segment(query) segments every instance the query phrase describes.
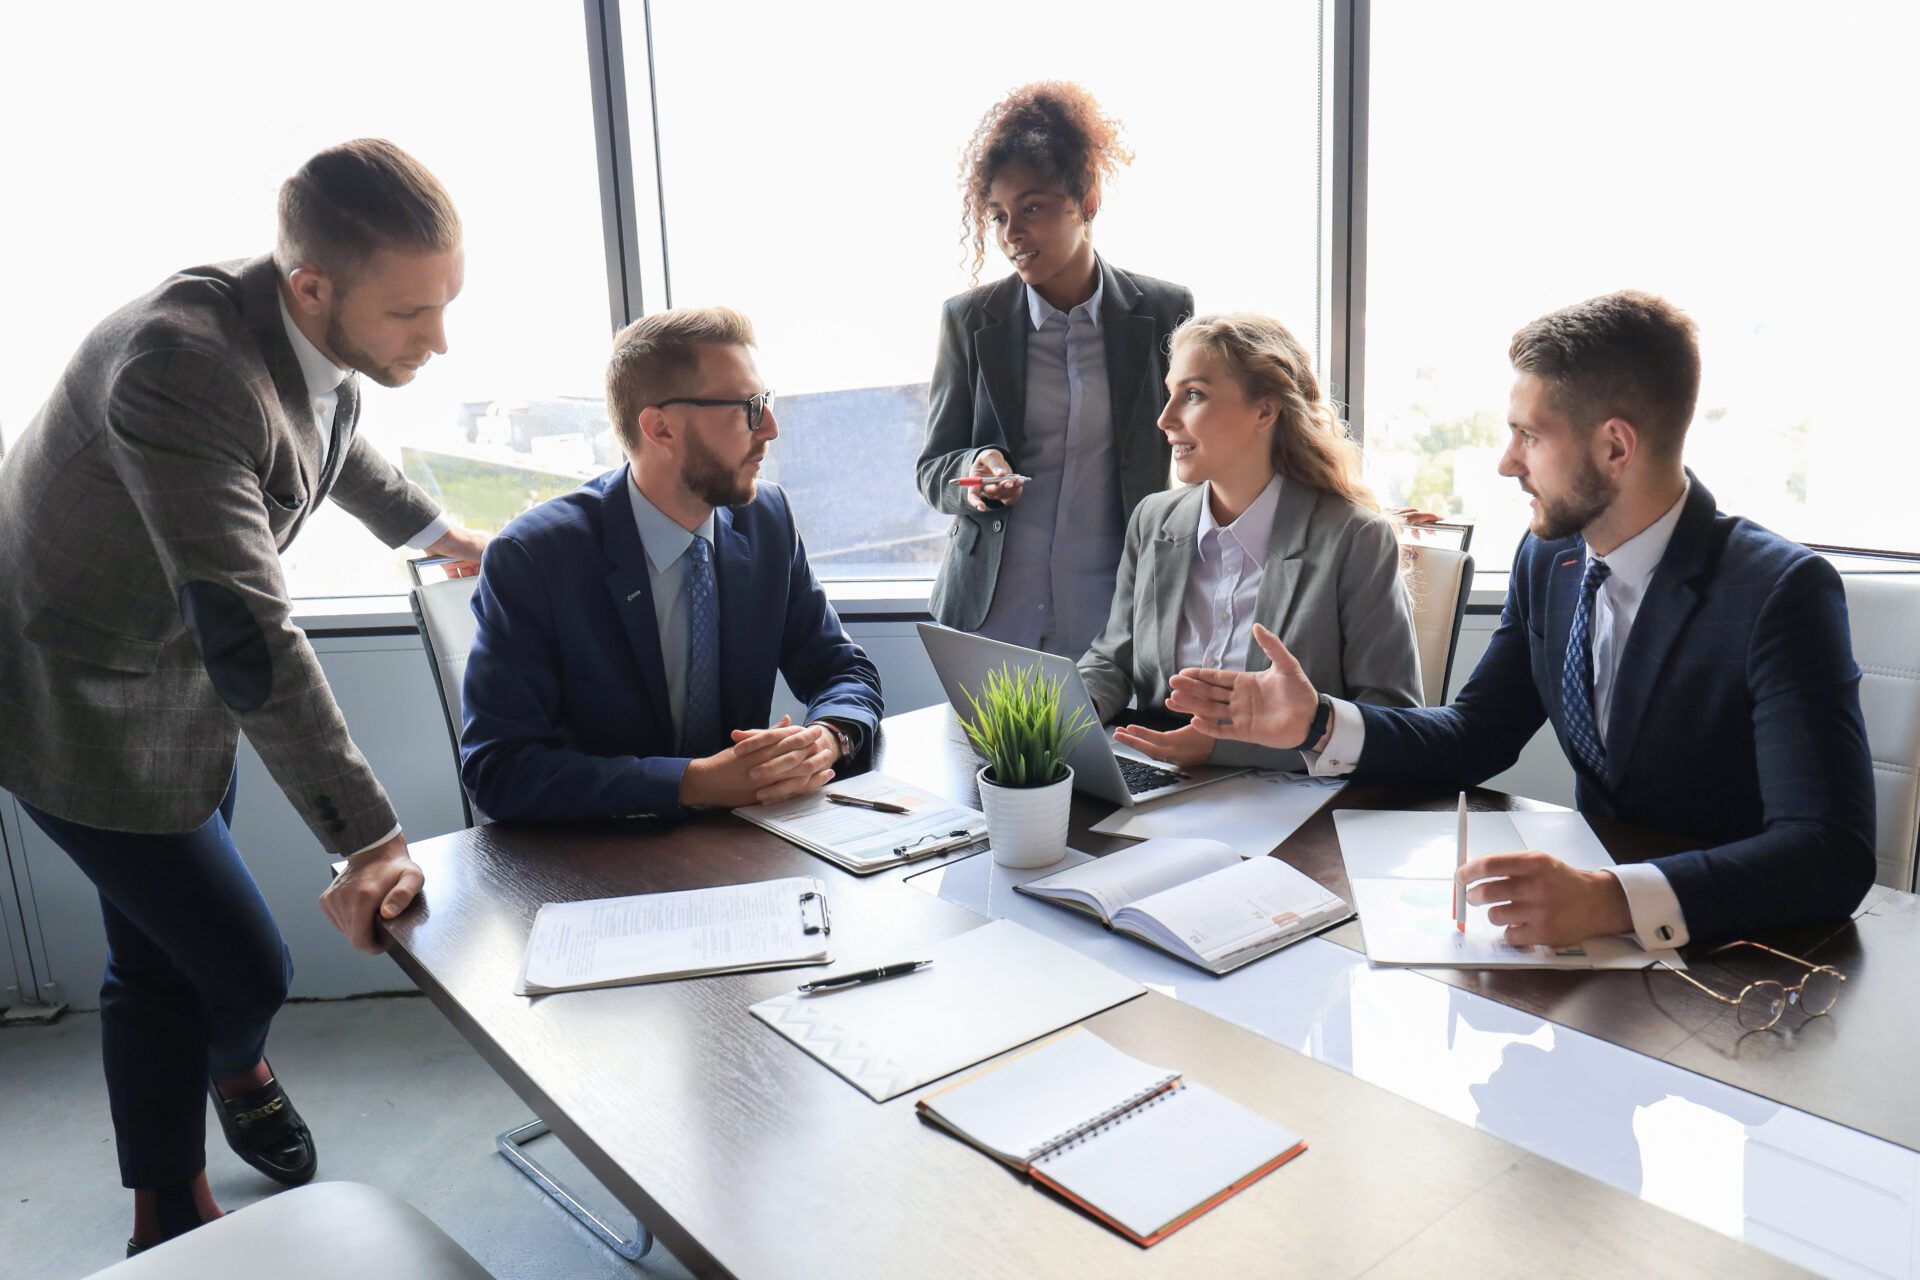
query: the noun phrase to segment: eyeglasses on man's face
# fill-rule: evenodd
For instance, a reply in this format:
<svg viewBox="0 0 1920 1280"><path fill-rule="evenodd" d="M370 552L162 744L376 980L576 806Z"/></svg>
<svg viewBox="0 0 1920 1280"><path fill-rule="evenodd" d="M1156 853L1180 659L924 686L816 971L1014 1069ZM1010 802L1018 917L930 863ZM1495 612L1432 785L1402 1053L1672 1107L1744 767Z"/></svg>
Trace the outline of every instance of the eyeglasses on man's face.
<svg viewBox="0 0 1920 1280"><path fill-rule="evenodd" d="M1663 968L1690 983L1717 1001L1734 1007L1738 1024L1747 1031L1767 1030L1777 1024L1789 1006L1797 1005L1809 1017L1827 1014L1838 1000L1846 976L1830 966L1817 964L1756 942L1735 940L1708 953L1715 956L1737 947L1751 947L1801 966L1807 970L1799 982L1790 986L1771 980L1763 980L1746 984L1736 996L1728 997L1664 961L1656 961L1647 968Z"/></svg>
<svg viewBox="0 0 1920 1280"><path fill-rule="evenodd" d="M740 399L677 397L659 401L653 407L663 408L676 405L690 405L700 407L715 407L738 406L745 410L747 429L751 432L758 432L766 410L773 406L777 393L770 388L751 397Z"/></svg>

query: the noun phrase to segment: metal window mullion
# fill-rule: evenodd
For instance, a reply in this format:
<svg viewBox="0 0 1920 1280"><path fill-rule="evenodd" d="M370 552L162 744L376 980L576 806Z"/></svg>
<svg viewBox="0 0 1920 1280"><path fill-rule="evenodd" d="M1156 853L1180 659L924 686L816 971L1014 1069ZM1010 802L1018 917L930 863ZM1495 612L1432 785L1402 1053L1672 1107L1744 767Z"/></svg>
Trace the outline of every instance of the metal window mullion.
<svg viewBox="0 0 1920 1280"><path fill-rule="evenodd" d="M1330 396L1342 407L1354 439L1364 442L1364 368L1370 12L1372 0L1332 0L1334 17L1333 68L1334 72L1330 223L1332 279L1327 367Z"/></svg>
<svg viewBox="0 0 1920 1280"><path fill-rule="evenodd" d="M625 74L619 0L584 0L589 71L612 328L617 330L642 313L641 272Z"/></svg>

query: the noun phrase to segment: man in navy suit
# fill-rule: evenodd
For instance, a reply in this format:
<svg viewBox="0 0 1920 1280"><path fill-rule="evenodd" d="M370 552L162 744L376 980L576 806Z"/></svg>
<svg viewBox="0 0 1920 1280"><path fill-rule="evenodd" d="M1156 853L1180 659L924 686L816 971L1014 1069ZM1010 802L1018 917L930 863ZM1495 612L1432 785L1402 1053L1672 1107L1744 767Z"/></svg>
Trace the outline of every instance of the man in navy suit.
<svg viewBox="0 0 1920 1280"><path fill-rule="evenodd" d="M752 328L744 316L722 308L672 310L645 317L619 334L608 372L608 410L631 463L516 517L489 546L472 606L479 622L464 683L462 778L478 808L495 819L581 819L645 814L676 817L698 807L729 807L787 799L868 766L882 705L877 671L847 635L810 568L783 491L757 482L758 468L778 430L772 400L754 365ZM767 726L776 671L807 706L806 723Z"/></svg>
<svg viewBox="0 0 1920 1280"><path fill-rule="evenodd" d="M1188 713L1203 734L1316 750L1315 773L1453 789L1476 785L1510 766L1544 719L1549 719L1574 769L1579 810L1693 838L1697 849L1600 872L1582 872L1536 850L1471 859L1459 875L1513 944L1573 944L1594 936L1629 932L1650 949L1847 916L1875 877L1873 784L1841 579L1828 561L1744 519L1720 514L1711 493L1682 465L1682 446L1698 392L1700 362L1693 323L1669 303L1641 292L1619 292L1558 311L1525 326L1512 341L1511 437L1499 469L1534 497L1531 529L1515 556L1503 618L1472 678L1448 708L1366 708L1319 695L1278 640L1258 632L1274 667L1259 674L1190 670L1174 677L1169 707Z"/></svg>

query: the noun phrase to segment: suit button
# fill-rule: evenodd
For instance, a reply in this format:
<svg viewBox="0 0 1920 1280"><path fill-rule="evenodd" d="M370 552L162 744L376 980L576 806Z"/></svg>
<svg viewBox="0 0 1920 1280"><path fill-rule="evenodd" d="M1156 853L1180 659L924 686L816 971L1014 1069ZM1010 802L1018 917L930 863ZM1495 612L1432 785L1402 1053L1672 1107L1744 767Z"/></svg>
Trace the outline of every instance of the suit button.
<svg viewBox="0 0 1920 1280"><path fill-rule="evenodd" d="M312 802L317 806L324 807L331 806L333 802L329 796L324 794L317 794L312 797Z"/></svg>
<svg viewBox="0 0 1920 1280"><path fill-rule="evenodd" d="M1003 527L1003 521L999 519L995 519L992 523L991 528L992 532L998 533L1002 531Z"/></svg>
<svg viewBox="0 0 1920 1280"><path fill-rule="evenodd" d="M345 829L346 825L344 820L336 819L326 823L327 829L330 833L337 834Z"/></svg>
<svg viewBox="0 0 1920 1280"><path fill-rule="evenodd" d="M949 537L957 536L959 526L957 521L949 526Z"/></svg>

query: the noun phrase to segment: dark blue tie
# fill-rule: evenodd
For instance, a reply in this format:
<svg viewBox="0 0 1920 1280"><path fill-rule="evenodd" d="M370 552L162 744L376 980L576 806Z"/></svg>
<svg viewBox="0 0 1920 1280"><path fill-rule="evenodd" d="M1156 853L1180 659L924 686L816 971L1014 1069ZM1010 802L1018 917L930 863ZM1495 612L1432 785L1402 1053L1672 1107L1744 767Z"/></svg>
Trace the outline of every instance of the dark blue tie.
<svg viewBox="0 0 1920 1280"><path fill-rule="evenodd" d="M688 756L704 756L721 750L721 717L718 677L718 648L717 601L710 543L696 535L688 549L690 563L685 584L690 613L681 752Z"/></svg>
<svg viewBox="0 0 1920 1280"><path fill-rule="evenodd" d="M1595 557L1587 563L1579 601L1572 619L1562 671L1562 701L1567 738L1580 762L1598 777L1605 773L1605 749L1598 734L1593 701L1593 667L1590 637L1593 608L1598 589L1610 574L1610 566Z"/></svg>

